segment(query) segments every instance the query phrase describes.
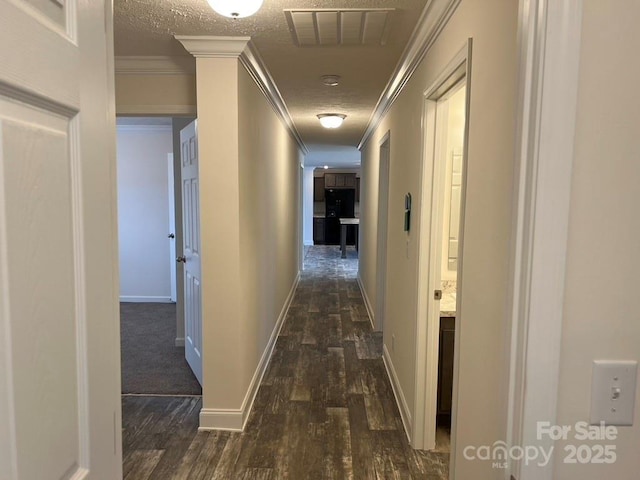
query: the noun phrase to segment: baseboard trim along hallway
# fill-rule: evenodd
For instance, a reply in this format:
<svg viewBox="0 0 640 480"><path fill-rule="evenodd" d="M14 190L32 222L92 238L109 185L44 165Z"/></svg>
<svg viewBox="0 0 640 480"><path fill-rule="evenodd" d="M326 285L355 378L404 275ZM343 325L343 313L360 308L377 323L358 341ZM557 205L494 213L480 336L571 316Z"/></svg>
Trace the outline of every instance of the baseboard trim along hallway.
<svg viewBox="0 0 640 480"><path fill-rule="evenodd" d="M359 273L356 278L359 287L363 298L366 309L371 325L371 326L374 331L376 330L375 325L374 311L361 279Z"/></svg>
<svg viewBox="0 0 640 480"><path fill-rule="evenodd" d="M392 390L397 404L408 441L410 442L412 437L412 416L407 403L396 372L387 347L383 343L383 362L392 387Z"/></svg>
<svg viewBox="0 0 640 480"><path fill-rule="evenodd" d="M203 408L200 412L200 422L199 431L216 430L243 431L252 409L259 388L272 356L275 345L287 315L298 285L300 280L300 272L298 272L283 306L259 363L255 371L240 409L207 409Z"/></svg>

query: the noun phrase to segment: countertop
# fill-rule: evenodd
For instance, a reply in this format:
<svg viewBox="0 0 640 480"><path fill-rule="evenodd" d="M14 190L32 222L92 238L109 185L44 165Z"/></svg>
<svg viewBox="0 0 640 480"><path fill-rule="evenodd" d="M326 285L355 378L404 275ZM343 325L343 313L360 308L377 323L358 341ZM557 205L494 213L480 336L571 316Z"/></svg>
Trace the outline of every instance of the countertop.
<svg viewBox="0 0 640 480"><path fill-rule="evenodd" d="M442 282L442 291L443 293L442 298L440 301L440 317L456 317L456 280L446 280Z"/></svg>

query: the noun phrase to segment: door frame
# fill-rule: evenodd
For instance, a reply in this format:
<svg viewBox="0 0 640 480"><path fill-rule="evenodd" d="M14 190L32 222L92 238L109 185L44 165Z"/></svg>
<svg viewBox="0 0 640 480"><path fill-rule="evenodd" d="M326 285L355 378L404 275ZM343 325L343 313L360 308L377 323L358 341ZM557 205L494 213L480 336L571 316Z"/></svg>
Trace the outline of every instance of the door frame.
<svg viewBox="0 0 640 480"><path fill-rule="evenodd" d="M423 92L423 125L420 220L418 230L418 276L417 285L418 297L416 313L416 369L415 412L412 428L412 446L417 449L432 450L436 445L436 425L439 346L439 305L431 293L440 286L435 283L441 277L434 266L440 265L442 250L442 209L440 205L443 199L444 179L442 162L438 161L438 143L436 133L436 104L441 97L462 81L466 81L466 112L463 165L460 205L460 229L458 249L456 312L451 438L451 458L455 458L455 424L456 420L460 333L462 324L461 305L462 294L464 229L468 148L470 92L471 86L471 61L472 39L468 40L432 84Z"/></svg>
<svg viewBox="0 0 640 480"><path fill-rule="evenodd" d="M379 331L383 331L386 306L387 251L388 235L388 221L390 181L391 145L390 131L388 131L379 142L379 160L377 230L376 273L376 297L375 330Z"/></svg>
<svg viewBox="0 0 640 480"><path fill-rule="evenodd" d="M554 442L537 439L537 423L541 418L555 424L557 411L569 214L581 42L583 0L520 0L518 24L519 68L517 124L514 181L514 206L508 302L511 329L508 356L510 368L507 373L508 399L506 445L537 445L548 449ZM552 480L554 476L554 457L546 466L524 465L511 458L502 478L524 480Z"/></svg>

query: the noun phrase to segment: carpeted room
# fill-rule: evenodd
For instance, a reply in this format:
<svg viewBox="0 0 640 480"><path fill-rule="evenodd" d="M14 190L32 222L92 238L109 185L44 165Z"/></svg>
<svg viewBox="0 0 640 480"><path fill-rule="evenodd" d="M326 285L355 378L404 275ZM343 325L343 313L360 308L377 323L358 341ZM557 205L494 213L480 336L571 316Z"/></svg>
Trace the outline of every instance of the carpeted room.
<svg viewBox="0 0 640 480"><path fill-rule="evenodd" d="M121 348L122 370L122 394L186 395L201 395L201 387L185 360L184 347L175 347L176 327L176 303L121 303Z"/></svg>

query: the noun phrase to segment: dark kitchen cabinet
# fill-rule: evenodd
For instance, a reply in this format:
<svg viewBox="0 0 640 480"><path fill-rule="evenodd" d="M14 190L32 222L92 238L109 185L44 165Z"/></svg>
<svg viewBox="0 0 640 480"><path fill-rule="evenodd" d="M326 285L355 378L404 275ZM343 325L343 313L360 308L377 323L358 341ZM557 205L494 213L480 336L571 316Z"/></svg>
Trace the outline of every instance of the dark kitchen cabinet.
<svg viewBox="0 0 640 480"><path fill-rule="evenodd" d="M343 183L344 188L356 188L356 182L357 184L356 178L356 174L344 174L343 177Z"/></svg>
<svg viewBox="0 0 640 480"><path fill-rule="evenodd" d="M325 218L315 217L313 221L313 239L315 245L320 245L325 243Z"/></svg>
<svg viewBox="0 0 640 480"><path fill-rule="evenodd" d="M324 177L314 177L314 202L325 202L325 181Z"/></svg>
<svg viewBox="0 0 640 480"><path fill-rule="evenodd" d="M335 188L336 186L336 178L337 174L325 174L324 177L325 188Z"/></svg>
<svg viewBox="0 0 640 480"><path fill-rule="evenodd" d="M356 188L356 174L352 173L342 174L332 174L328 173L324 175L325 188Z"/></svg>

